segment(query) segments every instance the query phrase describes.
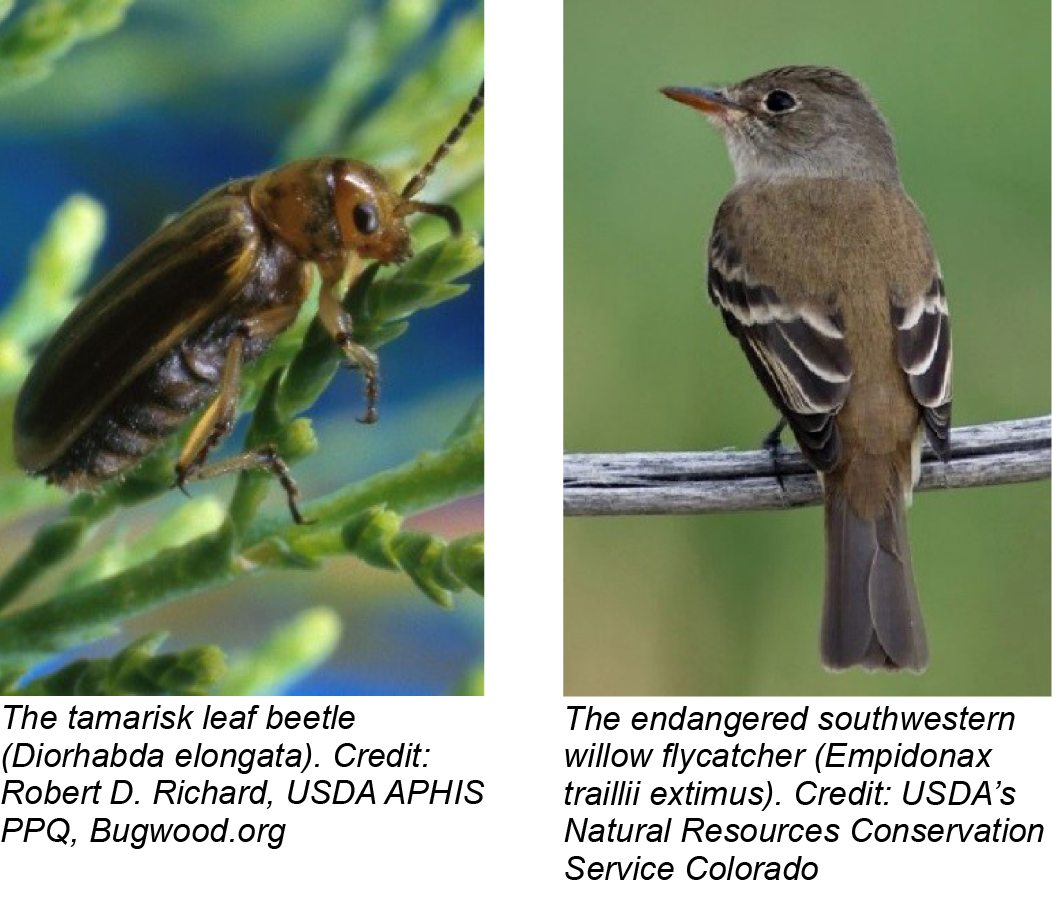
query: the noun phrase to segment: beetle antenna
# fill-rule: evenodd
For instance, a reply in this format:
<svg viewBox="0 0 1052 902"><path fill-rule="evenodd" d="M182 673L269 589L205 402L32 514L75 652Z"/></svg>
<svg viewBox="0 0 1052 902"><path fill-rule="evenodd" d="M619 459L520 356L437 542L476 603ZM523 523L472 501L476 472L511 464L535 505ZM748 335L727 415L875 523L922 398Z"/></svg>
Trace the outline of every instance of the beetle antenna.
<svg viewBox="0 0 1052 902"><path fill-rule="evenodd" d="M405 199L411 198L421 190L439 162L444 158L451 148L461 137L468 126L483 106L483 101L484 81L456 125L436 150L429 161L412 177L403 190L401 196Z"/></svg>
<svg viewBox="0 0 1052 902"><path fill-rule="evenodd" d="M445 219L449 226L451 235L457 238L462 232L462 224L458 213L452 206L444 204L438 204L416 201L403 201L396 207L396 212L404 215L415 212L430 214Z"/></svg>

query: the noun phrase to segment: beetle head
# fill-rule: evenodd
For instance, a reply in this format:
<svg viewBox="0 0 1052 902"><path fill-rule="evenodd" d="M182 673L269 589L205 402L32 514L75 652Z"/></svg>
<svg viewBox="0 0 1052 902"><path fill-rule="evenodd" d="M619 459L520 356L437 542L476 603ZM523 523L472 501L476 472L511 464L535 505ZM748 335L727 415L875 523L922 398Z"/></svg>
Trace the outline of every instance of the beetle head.
<svg viewBox="0 0 1052 902"><path fill-rule="evenodd" d="M349 252L384 262L399 262L411 253L408 232L403 221L404 213L400 208L401 199L378 170L364 163L328 157L291 163L258 177L252 184L250 204L265 222L270 232L303 258L318 263L345 258Z"/></svg>
<svg viewBox="0 0 1052 902"><path fill-rule="evenodd" d="M400 263L412 255L412 249L408 229L404 220L406 213L400 199L380 172L367 164L346 160L338 160L333 167L335 218L338 225L343 250L351 251L362 257L378 260L385 263Z"/></svg>
<svg viewBox="0 0 1052 902"><path fill-rule="evenodd" d="M399 263L413 254L405 218L412 213L426 213L444 218L454 236L461 234L461 220L453 207L413 199L483 106L482 84L458 123L423 166L410 180L400 194L394 191L382 173L366 163L329 157L291 163L260 176L251 182L250 203L271 232L302 258L319 263L345 258L350 253L387 263Z"/></svg>

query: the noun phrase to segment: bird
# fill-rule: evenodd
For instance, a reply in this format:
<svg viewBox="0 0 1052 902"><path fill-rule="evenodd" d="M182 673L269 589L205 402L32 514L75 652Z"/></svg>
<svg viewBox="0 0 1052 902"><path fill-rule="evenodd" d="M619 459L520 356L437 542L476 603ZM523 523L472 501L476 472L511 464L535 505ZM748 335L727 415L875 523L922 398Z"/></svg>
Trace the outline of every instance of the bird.
<svg viewBox="0 0 1052 902"><path fill-rule="evenodd" d="M941 461L950 461L952 347L945 284L924 218L903 187L890 128L861 82L830 66L777 67L722 88L663 88L665 96L699 110L724 136L736 182L719 207L708 245L708 292L731 335L737 339L755 375L781 416L773 438L786 424L823 485L825 535L825 580L820 649L823 664L832 671L850 668L922 672L928 664L928 645L917 594L907 533L906 514L919 473L923 435Z"/></svg>

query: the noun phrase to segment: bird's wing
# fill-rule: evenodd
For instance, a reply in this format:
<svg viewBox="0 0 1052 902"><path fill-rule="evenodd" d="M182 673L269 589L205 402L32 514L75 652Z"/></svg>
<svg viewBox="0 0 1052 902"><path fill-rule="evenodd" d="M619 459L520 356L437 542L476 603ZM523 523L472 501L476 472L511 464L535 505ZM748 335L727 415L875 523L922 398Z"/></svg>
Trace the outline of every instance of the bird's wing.
<svg viewBox="0 0 1052 902"><path fill-rule="evenodd" d="M949 315L943 280L936 264L930 285L925 292L909 297L896 292L891 292L890 303L892 323L895 329L897 355L899 363L908 376L911 392L922 409L927 435L933 448L941 459L948 460L950 448L950 427L952 396L951 378L952 360Z"/></svg>
<svg viewBox="0 0 1052 902"><path fill-rule="evenodd" d="M719 210L710 242L708 288L711 299L719 308L729 331L738 339L756 375L794 433L803 453L818 470L832 469L839 457L840 441L834 417L846 399L854 369L844 338L844 324L832 296L818 303L812 298L793 297L791 288L758 279L743 256L741 219L736 214L732 195Z"/></svg>

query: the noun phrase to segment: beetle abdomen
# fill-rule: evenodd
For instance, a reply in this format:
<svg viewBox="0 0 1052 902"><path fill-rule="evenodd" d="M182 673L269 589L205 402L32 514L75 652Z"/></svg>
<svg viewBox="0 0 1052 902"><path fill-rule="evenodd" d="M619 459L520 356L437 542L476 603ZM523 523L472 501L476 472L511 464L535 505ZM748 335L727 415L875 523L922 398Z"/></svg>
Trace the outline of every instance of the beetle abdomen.
<svg viewBox="0 0 1052 902"><path fill-rule="evenodd" d="M223 361L234 330L225 327L209 328L193 338L180 343L129 385L105 412L57 459L40 473L52 482L70 490L87 489L120 475L135 465L217 392ZM257 342L249 350L254 357L264 349Z"/></svg>

